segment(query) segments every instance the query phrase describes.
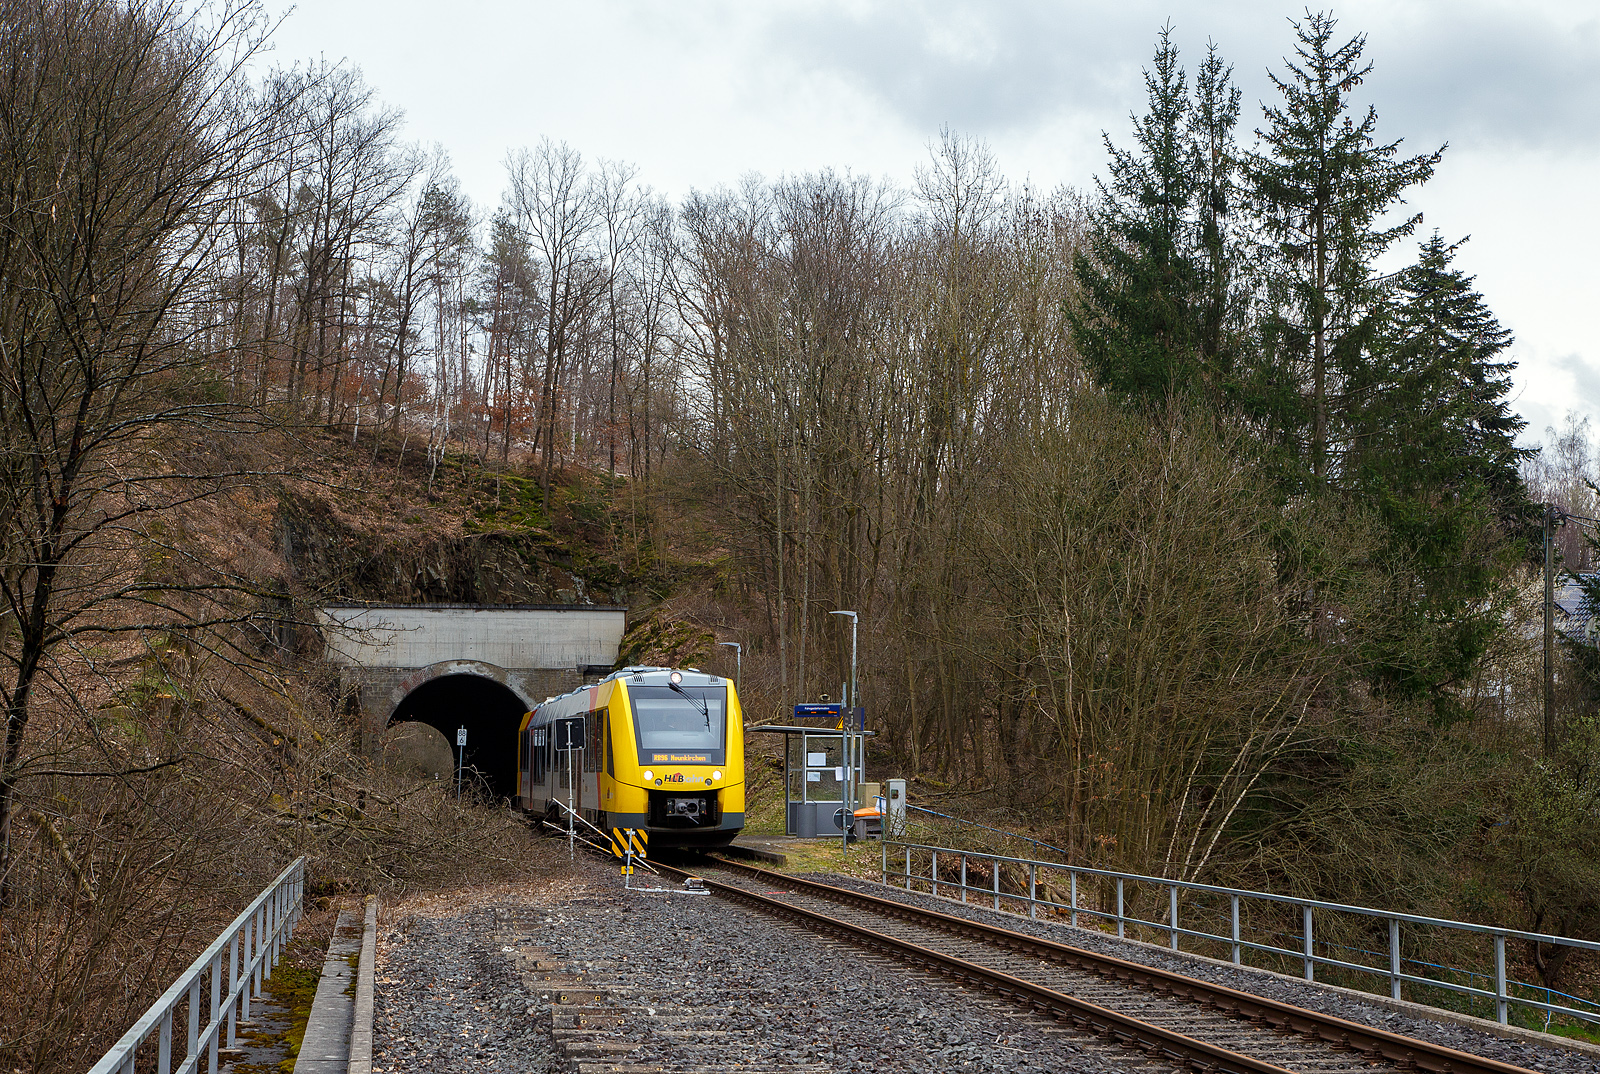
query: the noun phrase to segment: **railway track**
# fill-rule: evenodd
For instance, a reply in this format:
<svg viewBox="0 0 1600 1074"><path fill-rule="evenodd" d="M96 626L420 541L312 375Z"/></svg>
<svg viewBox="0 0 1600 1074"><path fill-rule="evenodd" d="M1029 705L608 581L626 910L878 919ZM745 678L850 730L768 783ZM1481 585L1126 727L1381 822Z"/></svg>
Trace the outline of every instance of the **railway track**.
<svg viewBox="0 0 1600 1074"><path fill-rule="evenodd" d="M698 876L715 895L735 900L970 987L975 987L1119 1047L1142 1064L1218 1074L1333 1074L1337 1072L1429 1071L1441 1074L1528 1074L1526 1069L1275 1001L1212 983L922 908L722 859L704 859L692 871L651 861L653 869L680 879Z"/></svg>

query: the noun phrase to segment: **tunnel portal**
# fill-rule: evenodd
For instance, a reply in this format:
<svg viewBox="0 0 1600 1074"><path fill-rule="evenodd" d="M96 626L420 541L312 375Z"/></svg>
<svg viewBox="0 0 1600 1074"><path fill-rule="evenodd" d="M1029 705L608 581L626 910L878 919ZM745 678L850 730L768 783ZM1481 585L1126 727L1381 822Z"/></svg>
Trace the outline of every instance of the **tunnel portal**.
<svg viewBox="0 0 1600 1074"><path fill-rule="evenodd" d="M492 798L510 798L517 794L516 741L518 726L528 707L509 687L481 675L465 673L447 675L424 682L409 692L390 717L389 724L409 720L423 722L439 730L454 750L458 729L466 728L467 740L463 758L464 778Z"/></svg>
<svg viewBox="0 0 1600 1074"><path fill-rule="evenodd" d="M466 762L480 773L485 790L499 797L515 796L515 734L521 715L541 699L561 695L605 674L615 665L626 622L626 608L589 605L362 604L325 604L316 613L326 644L325 659L338 670L340 692L360 714L362 751L375 757L386 728L395 721L411 721L436 728L453 752L457 728L467 728Z"/></svg>

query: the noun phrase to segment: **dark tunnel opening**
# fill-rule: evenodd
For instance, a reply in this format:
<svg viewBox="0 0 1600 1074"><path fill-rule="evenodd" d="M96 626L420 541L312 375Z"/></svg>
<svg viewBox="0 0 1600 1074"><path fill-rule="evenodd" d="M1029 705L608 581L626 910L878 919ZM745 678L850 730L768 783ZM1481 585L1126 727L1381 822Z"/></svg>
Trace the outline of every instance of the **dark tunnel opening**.
<svg viewBox="0 0 1600 1074"><path fill-rule="evenodd" d="M466 728L467 740L464 752L464 781L472 781L495 798L508 798L516 795L516 740L518 727L527 708L512 690L494 680L474 674L455 674L433 679L410 692L392 714L390 725L406 720L419 721L438 729L455 752L458 728Z"/></svg>

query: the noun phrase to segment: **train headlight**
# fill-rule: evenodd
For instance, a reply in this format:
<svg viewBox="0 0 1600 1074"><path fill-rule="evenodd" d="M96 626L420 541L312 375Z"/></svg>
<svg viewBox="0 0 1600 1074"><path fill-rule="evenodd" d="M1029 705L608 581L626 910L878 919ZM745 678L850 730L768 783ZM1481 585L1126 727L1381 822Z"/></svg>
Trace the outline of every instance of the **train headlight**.
<svg viewBox="0 0 1600 1074"><path fill-rule="evenodd" d="M681 672L674 670L669 674L669 681L675 685L681 685L683 678Z"/></svg>
<svg viewBox="0 0 1600 1074"><path fill-rule="evenodd" d="M645 769L642 774L644 779L647 781L653 780L654 776L653 771L649 769Z"/></svg>
<svg viewBox="0 0 1600 1074"><path fill-rule="evenodd" d="M722 777L722 771L714 771L712 774L712 780L720 780Z"/></svg>

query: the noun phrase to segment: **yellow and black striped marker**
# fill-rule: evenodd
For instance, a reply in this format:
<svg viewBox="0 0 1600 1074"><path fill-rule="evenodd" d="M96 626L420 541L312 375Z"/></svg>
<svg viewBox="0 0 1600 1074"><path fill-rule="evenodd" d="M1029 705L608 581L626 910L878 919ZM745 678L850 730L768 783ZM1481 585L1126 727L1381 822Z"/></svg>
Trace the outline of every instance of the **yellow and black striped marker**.
<svg viewBox="0 0 1600 1074"><path fill-rule="evenodd" d="M611 846L614 856L621 858L626 857L630 849L634 857L643 858L647 857L648 832L644 830L629 828L612 828L611 833Z"/></svg>

